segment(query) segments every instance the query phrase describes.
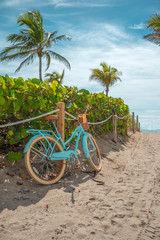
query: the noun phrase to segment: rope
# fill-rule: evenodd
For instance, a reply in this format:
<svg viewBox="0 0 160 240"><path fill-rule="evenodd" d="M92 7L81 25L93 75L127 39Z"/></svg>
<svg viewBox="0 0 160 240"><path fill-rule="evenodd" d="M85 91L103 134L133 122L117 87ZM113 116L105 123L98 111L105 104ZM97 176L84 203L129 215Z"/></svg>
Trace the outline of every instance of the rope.
<svg viewBox="0 0 160 240"><path fill-rule="evenodd" d="M87 123L91 125L101 124L109 120L113 115L110 116L106 119L100 122L93 123L89 122ZM65 110L65 114L71 117L72 117L72 119L64 118L67 120L73 120L77 119L77 118L70 114L66 111Z"/></svg>
<svg viewBox="0 0 160 240"><path fill-rule="evenodd" d="M1 128L7 127L20 124L32 121L33 120L43 117L56 112L60 111L60 109L55 109L57 110L54 110L50 112L37 116L32 118L19 121L11 123L0 125L0 129ZM88 124L92 125L101 124L109 120L113 115L113 114L111 115L106 119L102 121L93 123L94 122L88 122ZM66 118L64 119L72 121L78 119L72 115L66 111L65 110L65 114L71 117L73 119ZM126 116L120 117L116 115L115 116L120 119L124 119L125 117Z"/></svg>
<svg viewBox="0 0 160 240"><path fill-rule="evenodd" d="M106 119L102 121L93 123L94 122L88 122L88 124L92 125L101 124L109 120L113 115L114 114L111 115ZM70 114L66 111L65 110L65 114L71 117L72 117L72 119L64 118L67 120L72 120L70 121L77 119L77 118ZM116 115L115 116L120 119L124 119L125 117L126 116L120 117Z"/></svg>
<svg viewBox="0 0 160 240"><path fill-rule="evenodd" d="M65 114L71 117L73 118L71 119L67 119L70 120L76 120L77 118L72 115L66 111L65 110Z"/></svg>
<svg viewBox="0 0 160 240"><path fill-rule="evenodd" d="M72 121L76 119L73 119L65 118L65 120Z"/></svg>
<svg viewBox="0 0 160 240"><path fill-rule="evenodd" d="M57 110L54 110L50 112L37 116L32 118L19 121L13 123L3 124L5 125L0 125L0 128L2 128L10 126L17 125L23 123L29 122L36 119L43 117L56 112L60 111L60 109L55 109Z"/></svg>
<svg viewBox="0 0 160 240"><path fill-rule="evenodd" d="M122 119L121 120L125 118L127 116L120 117L116 115L115 115L118 119Z"/></svg>
<svg viewBox="0 0 160 240"><path fill-rule="evenodd" d="M94 123L90 122L87 123L91 125L101 124L109 120L113 115L114 114L111 115L106 119L102 121Z"/></svg>

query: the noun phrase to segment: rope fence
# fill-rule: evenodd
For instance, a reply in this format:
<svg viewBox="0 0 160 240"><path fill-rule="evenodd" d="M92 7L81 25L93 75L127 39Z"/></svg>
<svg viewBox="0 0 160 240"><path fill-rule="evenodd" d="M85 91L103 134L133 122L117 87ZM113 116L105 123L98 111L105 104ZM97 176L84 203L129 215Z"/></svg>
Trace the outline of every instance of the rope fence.
<svg viewBox="0 0 160 240"><path fill-rule="evenodd" d="M101 124L107 122L111 117L112 119L113 114L111 115L106 119L102 121L93 123L94 122L88 122L88 124L92 125L96 125Z"/></svg>
<svg viewBox="0 0 160 240"><path fill-rule="evenodd" d="M55 109L57 110L54 110L50 112L37 116L32 118L19 121L11 123L0 125L0 128L2 128L16 125L28 122L41 118L46 116L50 114L56 113L57 112L61 110L59 109Z"/></svg>
<svg viewBox="0 0 160 240"><path fill-rule="evenodd" d="M65 119L69 121L77 120L78 118L74 116L66 111L65 110L65 104L62 102L61 102L57 104L58 107L59 108L50 112L39 115L40 116L33 117L29 119L21 120L16 122L0 125L0 128L3 128L20 124L32 121L49 115L54 113L58 112L58 117L57 124L59 129L60 134L64 136L65 134L64 128L65 124L64 123ZM97 125L102 124L106 122L110 119L112 118L114 127L113 128L114 137L114 141L117 142L117 119L123 120L125 118L129 116L118 116L115 114L111 114L108 118L102 121L98 122L88 122L89 125ZM132 130L134 134L135 132L135 130L140 131L140 124L138 120L138 115L135 122L135 118L134 113L131 114L133 115L129 117L133 118L129 121L129 126L131 131ZM127 120L126 122L126 134L128 129ZM65 115L69 116L71 118L66 118Z"/></svg>
<svg viewBox="0 0 160 240"><path fill-rule="evenodd" d="M65 110L65 114L71 117L71 119L65 118L65 119L70 121L77 120L77 118L72 115L66 111Z"/></svg>

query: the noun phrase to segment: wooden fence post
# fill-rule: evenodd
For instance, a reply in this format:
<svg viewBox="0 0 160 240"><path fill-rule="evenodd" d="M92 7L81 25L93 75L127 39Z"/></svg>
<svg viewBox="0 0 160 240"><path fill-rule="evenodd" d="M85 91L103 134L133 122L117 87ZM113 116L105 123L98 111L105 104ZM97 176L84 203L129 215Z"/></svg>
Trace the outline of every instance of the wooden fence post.
<svg viewBox="0 0 160 240"><path fill-rule="evenodd" d="M132 130L134 134L135 132L135 123L134 116L134 112L132 112Z"/></svg>
<svg viewBox="0 0 160 240"><path fill-rule="evenodd" d="M136 129L138 132L139 128L139 121L138 116L137 114L136 121Z"/></svg>
<svg viewBox="0 0 160 240"><path fill-rule="evenodd" d="M139 121L139 126L138 130L140 133L140 123Z"/></svg>
<svg viewBox="0 0 160 240"><path fill-rule="evenodd" d="M131 129L131 115L129 115L128 120L128 126L130 132Z"/></svg>
<svg viewBox="0 0 160 240"><path fill-rule="evenodd" d="M61 110L57 112L58 117L57 126L59 132L60 132L63 142L65 139L65 106L64 102L58 102L57 104L57 108Z"/></svg>
<svg viewBox="0 0 160 240"><path fill-rule="evenodd" d="M128 128L128 117L126 120L125 131L125 132L127 136Z"/></svg>
<svg viewBox="0 0 160 240"><path fill-rule="evenodd" d="M113 125L114 123L113 131L114 137L114 141L117 142L117 117L115 114L113 117Z"/></svg>

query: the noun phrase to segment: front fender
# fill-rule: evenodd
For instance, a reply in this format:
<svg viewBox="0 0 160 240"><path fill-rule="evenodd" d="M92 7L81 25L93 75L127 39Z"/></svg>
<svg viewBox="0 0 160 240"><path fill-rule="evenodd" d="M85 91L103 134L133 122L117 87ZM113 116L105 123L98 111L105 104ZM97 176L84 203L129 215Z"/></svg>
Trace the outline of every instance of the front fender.
<svg viewBox="0 0 160 240"><path fill-rule="evenodd" d="M34 135L29 141L26 145L24 149L23 153L26 153L27 152L30 145L32 141L36 138L40 136L42 136L42 134L36 134L38 135ZM44 134L52 137L53 137L53 136L47 133Z"/></svg>
<svg viewBox="0 0 160 240"><path fill-rule="evenodd" d="M84 132L83 136L82 137L82 145L84 154L86 158L89 158L90 155L88 150L86 138L87 138L87 135L89 138L89 133L88 132Z"/></svg>

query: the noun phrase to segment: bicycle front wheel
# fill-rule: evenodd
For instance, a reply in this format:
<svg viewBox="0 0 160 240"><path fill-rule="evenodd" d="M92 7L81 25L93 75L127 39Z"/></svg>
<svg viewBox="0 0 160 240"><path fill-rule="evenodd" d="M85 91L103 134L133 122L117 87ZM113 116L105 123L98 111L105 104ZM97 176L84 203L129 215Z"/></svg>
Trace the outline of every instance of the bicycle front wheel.
<svg viewBox="0 0 160 240"><path fill-rule="evenodd" d="M101 169L101 158L99 149L97 144L95 140L92 135L90 135L88 136L87 134L86 138L86 142L88 150L90 157L89 155L88 161L91 167L96 171L100 171Z"/></svg>
<svg viewBox="0 0 160 240"><path fill-rule="evenodd" d="M46 185L53 184L59 181L64 174L66 165L66 161L64 160L52 161L48 159L49 156L51 152L51 149L54 145L56 141L53 137L49 136L46 135L45 137L41 136L36 137L31 143L28 150L25 154L25 162L26 168L30 176L37 182L41 184ZM59 152L63 151L62 147L57 141L55 148L54 147L54 152Z"/></svg>

